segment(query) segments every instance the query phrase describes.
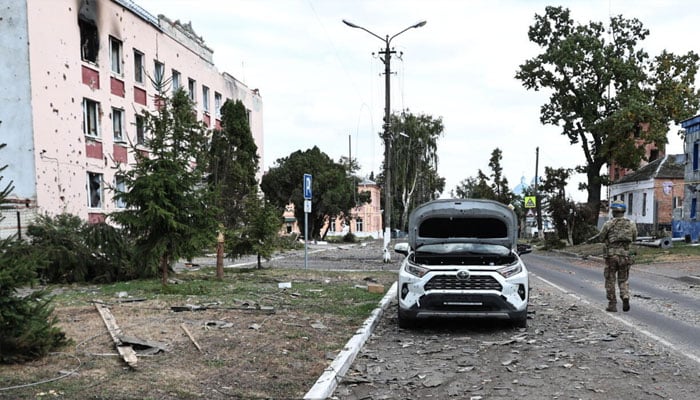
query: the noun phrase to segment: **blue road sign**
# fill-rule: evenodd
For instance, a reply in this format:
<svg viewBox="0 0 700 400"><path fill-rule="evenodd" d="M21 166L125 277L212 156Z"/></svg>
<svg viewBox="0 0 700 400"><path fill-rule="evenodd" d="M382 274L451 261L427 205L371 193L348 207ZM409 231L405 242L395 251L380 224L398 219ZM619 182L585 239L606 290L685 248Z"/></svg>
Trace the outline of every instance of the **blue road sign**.
<svg viewBox="0 0 700 400"><path fill-rule="evenodd" d="M312 175L310 174L304 174L303 188L304 192L304 199L311 199L312 197Z"/></svg>

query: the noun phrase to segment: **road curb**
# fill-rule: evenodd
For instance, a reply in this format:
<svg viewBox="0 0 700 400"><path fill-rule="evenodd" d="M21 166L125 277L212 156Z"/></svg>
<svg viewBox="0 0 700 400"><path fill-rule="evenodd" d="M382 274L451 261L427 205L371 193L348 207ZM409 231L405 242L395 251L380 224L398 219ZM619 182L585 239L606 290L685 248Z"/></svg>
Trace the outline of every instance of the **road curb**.
<svg viewBox="0 0 700 400"><path fill-rule="evenodd" d="M378 307L372 313L349 341L344 348L325 371L318 379L312 388L307 392L303 398L305 400L323 400L328 398L335 390L340 380L353 362L359 351L371 334L378 323L384 311L396 296L397 290L397 284L395 281L380 302Z"/></svg>

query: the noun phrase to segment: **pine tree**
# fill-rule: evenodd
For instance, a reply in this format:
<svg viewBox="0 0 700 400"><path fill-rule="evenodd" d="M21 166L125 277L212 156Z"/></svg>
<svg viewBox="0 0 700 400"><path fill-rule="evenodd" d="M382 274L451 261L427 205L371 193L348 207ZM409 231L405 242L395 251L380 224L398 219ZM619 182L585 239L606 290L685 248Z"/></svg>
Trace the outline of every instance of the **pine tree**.
<svg viewBox="0 0 700 400"><path fill-rule="evenodd" d="M147 141L148 153L134 148L136 162L132 169L119 171L124 179L126 191L117 193L116 197L125 203L126 209L109 215L135 240L137 257L145 262L145 268L150 269L159 265L163 285L167 285L168 273L172 262L183 257L192 257L208 246L215 242L217 230L217 210L213 202L213 193L205 183L206 172L208 165L206 127L197 120L193 104L187 93L180 89L170 98L158 96L158 110L156 114L143 113L150 136Z"/></svg>
<svg viewBox="0 0 700 400"><path fill-rule="evenodd" d="M47 264L42 254L35 252L29 244L11 237L0 240L0 363L14 363L38 358L43 356L53 349L67 343L65 336L55 325L56 319L52 316L53 310L44 290L35 291L26 296L18 296L17 289L32 284L36 279L35 267ZM11 180L0 192L0 207L14 188ZM8 166L4 165L0 169L0 173ZM0 150L6 145L0 144ZM0 174L0 183L4 177ZM4 216L0 215L0 221Z"/></svg>

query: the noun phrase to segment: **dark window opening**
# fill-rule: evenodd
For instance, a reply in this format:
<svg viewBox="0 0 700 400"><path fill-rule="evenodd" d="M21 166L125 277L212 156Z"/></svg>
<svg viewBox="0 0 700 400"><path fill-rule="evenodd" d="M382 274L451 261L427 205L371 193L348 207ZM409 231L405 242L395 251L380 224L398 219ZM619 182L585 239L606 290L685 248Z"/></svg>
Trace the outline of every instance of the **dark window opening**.
<svg viewBox="0 0 700 400"><path fill-rule="evenodd" d="M81 60L96 63L99 49L99 40L97 27L93 22L82 19L79 19L80 36L81 46Z"/></svg>
<svg viewBox="0 0 700 400"><path fill-rule="evenodd" d="M658 149L653 149L650 151L649 162L651 162L656 160L659 158L660 152Z"/></svg>
<svg viewBox="0 0 700 400"><path fill-rule="evenodd" d="M136 121L136 143L139 145L144 145L145 143L145 120L143 116L137 114L135 119Z"/></svg>
<svg viewBox="0 0 700 400"><path fill-rule="evenodd" d="M462 219L456 218L432 218L421 223L418 234L420 237L439 238L503 238L508 237L508 229L506 225L503 221L492 218L466 218Z"/></svg>

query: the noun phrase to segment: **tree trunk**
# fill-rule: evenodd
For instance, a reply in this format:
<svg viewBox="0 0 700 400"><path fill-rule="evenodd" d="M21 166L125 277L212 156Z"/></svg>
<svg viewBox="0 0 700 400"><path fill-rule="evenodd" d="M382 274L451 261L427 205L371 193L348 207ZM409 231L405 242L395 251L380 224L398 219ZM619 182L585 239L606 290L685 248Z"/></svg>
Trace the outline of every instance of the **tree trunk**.
<svg viewBox="0 0 700 400"><path fill-rule="evenodd" d="M223 280L224 276L223 262L224 254L224 244L223 240L217 242L217 252L216 267L217 273L216 271L217 279L222 280Z"/></svg>
<svg viewBox="0 0 700 400"><path fill-rule="evenodd" d="M163 254L160 261L161 265L161 281L163 286L167 286L168 280L168 260L169 258L167 254Z"/></svg>
<svg viewBox="0 0 700 400"><path fill-rule="evenodd" d="M261 256L259 252L257 255L257 267L258 269L262 269L261 258Z"/></svg>
<svg viewBox="0 0 700 400"><path fill-rule="evenodd" d="M593 167L590 168L587 174L587 207L591 213L587 222L593 226L597 226L599 216L601 192L600 174L599 172L602 165L597 168Z"/></svg>

